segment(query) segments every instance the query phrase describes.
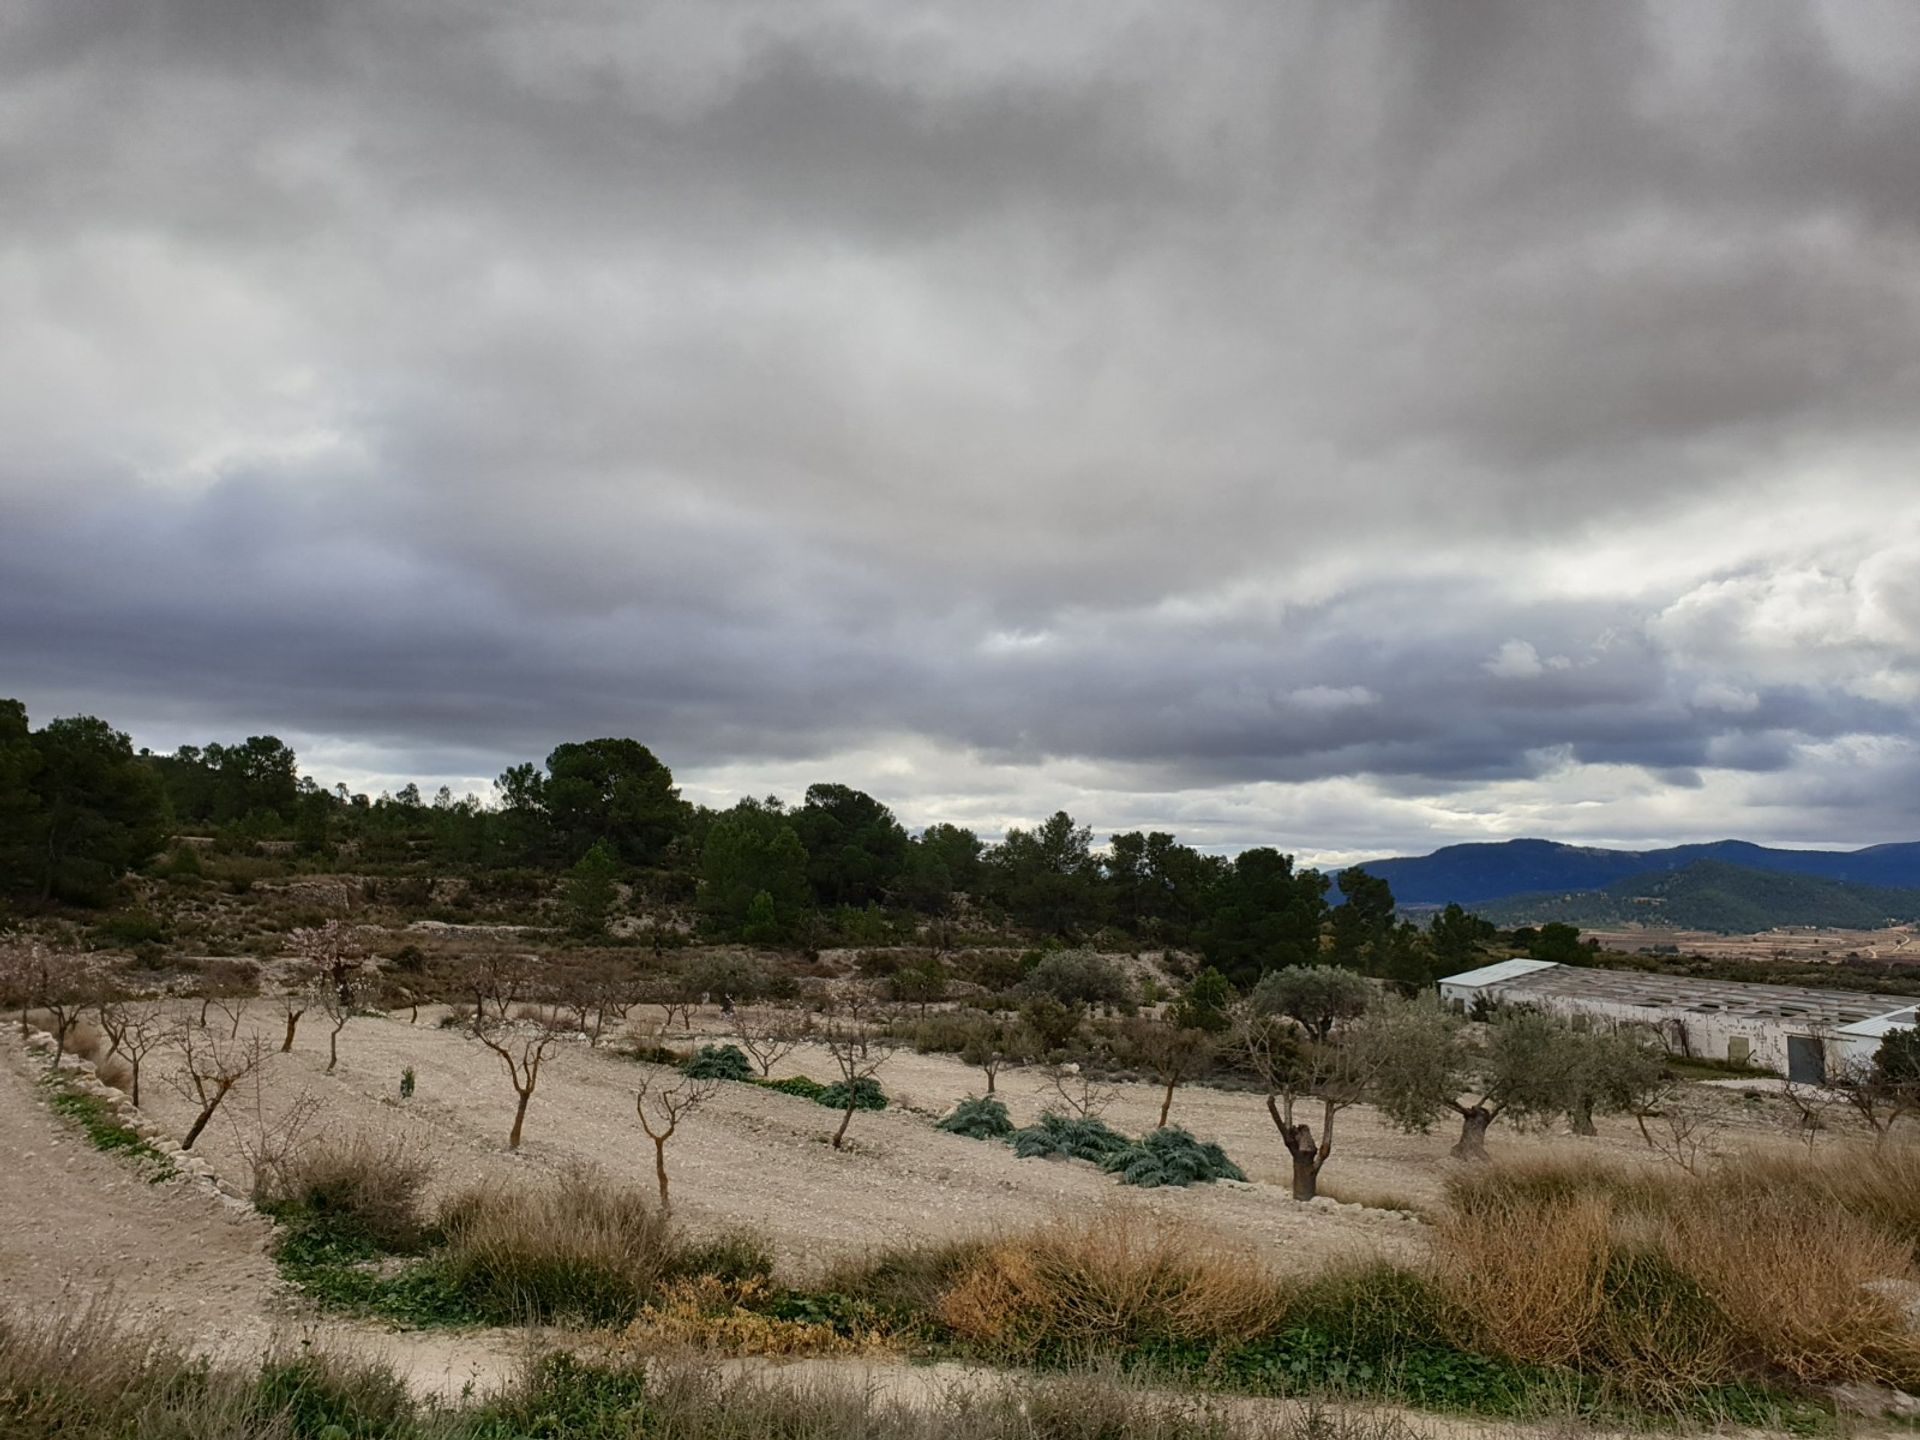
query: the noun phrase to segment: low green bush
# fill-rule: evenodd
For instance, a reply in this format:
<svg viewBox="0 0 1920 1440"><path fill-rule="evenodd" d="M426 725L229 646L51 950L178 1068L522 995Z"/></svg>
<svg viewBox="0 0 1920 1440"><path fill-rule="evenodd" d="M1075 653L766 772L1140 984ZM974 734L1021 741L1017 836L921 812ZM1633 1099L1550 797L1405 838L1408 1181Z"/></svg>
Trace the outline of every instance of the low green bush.
<svg viewBox="0 0 1920 1440"><path fill-rule="evenodd" d="M1016 1131L1009 1137L1015 1154L1019 1158L1078 1159L1101 1163L1108 1156L1128 1147L1127 1139L1096 1118L1067 1116L1054 1112L1045 1112L1034 1125Z"/></svg>
<svg viewBox="0 0 1920 1440"><path fill-rule="evenodd" d="M871 1077L861 1077L853 1086L851 1092L853 1108L857 1110L877 1111L886 1109L888 1101L879 1083ZM842 1080L826 1086L816 1098L818 1104L841 1110L847 1109L849 1098L849 1086Z"/></svg>
<svg viewBox="0 0 1920 1440"><path fill-rule="evenodd" d="M690 1078L735 1081L751 1081L754 1077L753 1066L743 1051L736 1045L701 1045L694 1056L681 1067Z"/></svg>
<svg viewBox="0 0 1920 1440"><path fill-rule="evenodd" d="M828 1086L804 1076L795 1076L780 1080L760 1082L764 1088L811 1101L818 1101Z"/></svg>
<svg viewBox="0 0 1920 1440"><path fill-rule="evenodd" d="M1200 1141L1181 1127L1164 1127L1104 1156L1100 1162L1102 1170L1118 1175L1122 1184L1148 1188L1167 1186L1181 1187L1227 1179L1245 1182L1246 1174L1230 1160L1218 1144Z"/></svg>
<svg viewBox="0 0 1920 1440"><path fill-rule="evenodd" d="M1014 1128L1005 1105L994 1097L968 1097L959 1103L952 1112L937 1123L936 1128L942 1131L976 1139L1001 1139L1012 1133Z"/></svg>

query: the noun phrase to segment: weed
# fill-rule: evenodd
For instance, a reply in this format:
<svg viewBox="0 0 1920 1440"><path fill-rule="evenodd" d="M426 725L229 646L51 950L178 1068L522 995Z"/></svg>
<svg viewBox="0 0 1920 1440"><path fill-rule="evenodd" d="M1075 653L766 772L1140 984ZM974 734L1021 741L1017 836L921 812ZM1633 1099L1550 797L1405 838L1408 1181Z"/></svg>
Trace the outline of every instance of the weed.
<svg viewBox="0 0 1920 1440"><path fill-rule="evenodd" d="M49 1103L52 1109L78 1125L94 1148L110 1154L120 1155L141 1165L152 1182L159 1183L173 1178L178 1172L171 1159L156 1148L135 1129L118 1116L111 1105L101 1097L78 1089L62 1076L48 1077Z"/></svg>

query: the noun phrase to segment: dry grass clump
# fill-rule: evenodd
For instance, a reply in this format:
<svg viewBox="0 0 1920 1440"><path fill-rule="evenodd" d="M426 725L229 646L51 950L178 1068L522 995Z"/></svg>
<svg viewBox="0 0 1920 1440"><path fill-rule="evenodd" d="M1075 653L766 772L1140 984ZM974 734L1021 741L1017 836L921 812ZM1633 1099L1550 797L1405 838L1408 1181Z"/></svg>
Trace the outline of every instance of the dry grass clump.
<svg viewBox="0 0 1920 1440"><path fill-rule="evenodd" d="M1714 1191L1721 1194L1800 1194L1866 1220L1900 1238L1920 1255L1920 1145L1894 1141L1874 1147L1865 1144L1829 1146L1813 1151L1801 1148L1755 1151L1725 1159L1705 1177Z"/></svg>
<svg viewBox="0 0 1920 1440"><path fill-rule="evenodd" d="M825 1320L789 1319L766 1313L772 1286L764 1275L733 1281L708 1273L669 1281L658 1299L646 1305L624 1334L629 1344L642 1351L673 1349L780 1356L836 1355L886 1353L899 1347L881 1330L858 1329L846 1334Z"/></svg>
<svg viewBox="0 0 1920 1440"><path fill-rule="evenodd" d="M609 1184L590 1168L580 1168L551 1184L514 1189L491 1187L466 1191L443 1205L438 1224L445 1242L438 1261L448 1285L480 1315L500 1321L577 1319L596 1324L627 1322L663 1293L668 1281L706 1274L734 1283L769 1273L772 1259L763 1240L748 1232L733 1232L696 1242L683 1236L640 1188Z"/></svg>
<svg viewBox="0 0 1920 1440"><path fill-rule="evenodd" d="M1791 1191L1751 1193L1722 1202L1684 1208L1669 1216L1669 1253L1767 1362L1800 1383L1863 1380L1907 1386L1920 1377L1920 1337L1913 1334L1899 1294L1920 1291L1909 1244L1873 1220L1835 1207L1815 1196Z"/></svg>
<svg viewBox="0 0 1920 1440"><path fill-rule="evenodd" d="M1699 1176L1557 1158L1489 1168L1449 1183L1450 1209L1434 1225L1434 1262L1444 1293L1471 1320L1480 1342L1517 1359L1600 1374L1640 1404L1672 1409L1691 1393L1757 1379L1808 1386L1861 1381L1907 1386L1920 1380L1920 1346L1902 1301L1920 1291L1912 1250L1892 1188L1913 1162L1892 1153L1850 1155L1857 1172L1818 1162L1738 1161Z"/></svg>
<svg viewBox="0 0 1920 1440"><path fill-rule="evenodd" d="M403 1139L357 1134L298 1146L283 1154L262 1157L254 1172L253 1199L258 1207L299 1231L362 1241L389 1252L404 1253L417 1247L425 1230L420 1199L431 1174L431 1164L418 1149Z"/></svg>
<svg viewBox="0 0 1920 1440"><path fill-rule="evenodd" d="M304 1345L297 1353L267 1353L255 1368L216 1365L128 1327L117 1314L96 1308L71 1315L35 1321L0 1314L0 1433L13 1440L297 1440L328 1433L414 1438L414 1407L402 1382L387 1368L332 1356Z"/></svg>
<svg viewBox="0 0 1920 1440"><path fill-rule="evenodd" d="M1086 1354L1129 1347L1157 1338L1225 1342L1244 1340L1270 1330L1285 1312L1285 1297L1277 1281L1239 1251L1211 1243L1191 1230L1119 1210L1084 1219L1060 1221L1039 1230L993 1243L939 1296L937 1317L964 1339L1006 1354Z"/></svg>

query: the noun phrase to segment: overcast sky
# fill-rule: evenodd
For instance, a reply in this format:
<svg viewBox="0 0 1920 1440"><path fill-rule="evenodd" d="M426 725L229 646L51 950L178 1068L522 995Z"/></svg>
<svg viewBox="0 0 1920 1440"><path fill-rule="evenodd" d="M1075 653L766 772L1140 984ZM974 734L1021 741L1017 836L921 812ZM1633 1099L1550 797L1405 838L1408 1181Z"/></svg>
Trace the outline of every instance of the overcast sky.
<svg viewBox="0 0 1920 1440"><path fill-rule="evenodd" d="M1105 833L1151 825L1214 848L1268 843L1325 861L1520 834L1628 845L1725 836L1825 846L1920 838L1920 12L1909 0L1710 4L1053 0L264 4L257 0L10 0L0 8L0 686L34 715L98 712L153 748L276 732L321 782L472 790L566 738L637 736L708 803L835 779L871 789L913 826L946 819L993 833L1064 806Z"/></svg>

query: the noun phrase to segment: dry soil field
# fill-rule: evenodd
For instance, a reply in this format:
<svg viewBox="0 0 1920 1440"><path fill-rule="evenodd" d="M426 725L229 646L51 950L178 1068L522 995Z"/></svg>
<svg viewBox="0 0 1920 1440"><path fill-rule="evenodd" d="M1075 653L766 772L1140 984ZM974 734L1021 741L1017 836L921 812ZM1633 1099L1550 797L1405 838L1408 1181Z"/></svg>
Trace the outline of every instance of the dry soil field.
<svg viewBox="0 0 1920 1440"><path fill-rule="evenodd" d="M1374 1205L1292 1202L1285 1187L1285 1157L1258 1095L1191 1088L1177 1092L1172 1120L1224 1145L1252 1182L1155 1191L1125 1189L1087 1164L1016 1160L1004 1146L939 1133L932 1118L982 1083L980 1073L949 1058L899 1051L879 1075L896 1108L856 1115L845 1152L828 1145L836 1113L800 1098L730 1084L690 1120L669 1149L677 1215L694 1230L751 1224L770 1235L781 1267L793 1279L876 1245L1022 1228L1062 1214L1130 1206L1226 1236L1253 1262L1292 1272L1367 1256L1413 1257L1425 1243L1413 1216ZM423 1392L492 1386L529 1343L512 1331L384 1333L369 1325L316 1317L283 1289L265 1252L269 1227L244 1204L199 1183L148 1184L124 1162L98 1152L48 1108L16 1031L0 1042L0 1152L13 1157L0 1184L0 1269L12 1308L114 1306L190 1344L229 1354L253 1351L273 1333L376 1348ZM514 1098L495 1056L427 1010L414 1025L402 1015L356 1018L343 1032L337 1073L326 1075L326 1030L304 1023L291 1054L273 1054L257 1090L242 1087L196 1148L224 1182L244 1191L249 1140L306 1098L310 1136L351 1131L408 1137L432 1160L437 1193L475 1183L515 1184L584 1163L635 1184L652 1185L652 1150L634 1119L636 1064L605 1045L568 1044L549 1060L530 1108L523 1150L504 1149ZM1326 1182L1339 1193L1425 1205L1439 1195L1452 1134L1404 1135L1362 1108L1343 1114ZM1573 1143L1631 1157L1647 1153L1631 1122L1604 1122L1596 1139L1495 1131L1495 1145L1512 1153ZM1779 1135L1765 1103L1716 1087L1728 1147L1765 1142ZM1158 1090L1122 1084L1106 1117L1121 1130L1145 1131L1158 1119ZM1005 1070L998 1088L1019 1123L1040 1113L1044 1086L1034 1072ZM194 1109L153 1074L145 1083L144 1113L183 1133ZM824 1056L802 1048L774 1073L831 1075ZM280 1016L257 1002L240 1023L277 1042ZM398 1078L407 1066L416 1072L416 1093L402 1102ZM926 1385L930 1376L885 1372L883 1383ZM693 1031L718 1033L719 1016L697 1015Z"/></svg>

